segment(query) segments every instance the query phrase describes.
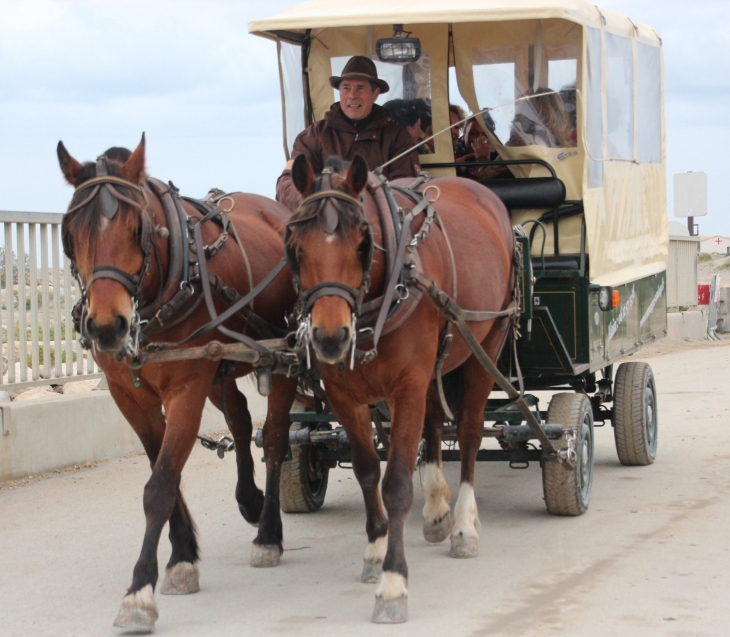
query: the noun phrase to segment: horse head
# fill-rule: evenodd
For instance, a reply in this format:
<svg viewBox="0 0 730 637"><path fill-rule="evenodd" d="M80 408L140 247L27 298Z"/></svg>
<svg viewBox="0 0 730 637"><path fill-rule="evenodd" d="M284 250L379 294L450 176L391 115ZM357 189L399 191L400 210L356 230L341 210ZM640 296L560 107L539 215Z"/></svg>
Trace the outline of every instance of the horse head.
<svg viewBox="0 0 730 637"><path fill-rule="evenodd" d="M342 161L337 158L328 162L321 176L316 177L305 156L299 155L294 162L292 169L292 181L303 198L300 207L287 224L285 235L286 256L293 273L295 285L298 289L301 316L309 325L309 338L316 356L323 363L334 364L343 361L355 345L355 321L368 287L373 247L372 229L363 212L360 196L367 182L368 170L365 160L356 155L346 172Z"/></svg>
<svg viewBox="0 0 730 637"><path fill-rule="evenodd" d="M62 236L64 251L72 263L72 269L79 281L82 291L81 331L99 351L120 352L125 350L132 331L136 330L136 305L140 300L142 282L149 268L150 253L154 241L153 232L154 226L142 184L145 179L145 135L134 152L121 148L111 148L95 162L80 163L69 154L61 141L58 145L57 152L61 169L66 179L76 190L62 222Z"/></svg>

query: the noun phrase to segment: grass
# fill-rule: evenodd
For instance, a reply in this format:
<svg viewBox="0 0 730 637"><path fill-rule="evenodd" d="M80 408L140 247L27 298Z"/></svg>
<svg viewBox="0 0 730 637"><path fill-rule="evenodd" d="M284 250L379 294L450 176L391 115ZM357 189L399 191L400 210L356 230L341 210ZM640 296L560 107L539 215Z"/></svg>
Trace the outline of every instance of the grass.
<svg viewBox="0 0 730 637"><path fill-rule="evenodd" d="M15 342L18 342L20 338L20 326L18 321L16 319L14 332ZM37 337L39 342L44 341L44 336L43 327L39 325ZM66 325L62 322L61 327L60 340L66 340ZM50 341L54 343L56 339L54 327L51 327L49 331ZM32 329L29 324L26 331L27 335L27 340L31 342L32 336ZM71 338L75 341L77 337L76 331L72 327L71 332ZM7 333L5 333L2 340L2 344L7 344Z"/></svg>
<svg viewBox="0 0 730 637"><path fill-rule="evenodd" d="M698 262L700 263L712 261L713 259L712 255L708 253L700 253L698 257Z"/></svg>
<svg viewBox="0 0 730 637"><path fill-rule="evenodd" d="M39 367L44 367L45 361L44 348L42 344L39 344ZM54 367L56 363L56 354L55 350L52 346L50 349L50 366ZM61 353L61 363L66 364L67 360L67 356L64 348ZM32 369L32 353L27 355L27 367ZM77 363L77 355L76 351L72 351L72 362Z"/></svg>

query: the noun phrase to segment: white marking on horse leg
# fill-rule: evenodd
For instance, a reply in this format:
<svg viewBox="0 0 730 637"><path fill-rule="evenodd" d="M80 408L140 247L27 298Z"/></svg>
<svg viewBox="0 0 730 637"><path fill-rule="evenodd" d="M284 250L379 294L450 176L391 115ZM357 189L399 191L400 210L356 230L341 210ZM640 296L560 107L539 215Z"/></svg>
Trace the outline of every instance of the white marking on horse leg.
<svg viewBox="0 0 730 637"><path fill-rule="evenodd" d="M154 596L152 585L148 584L141 589L124 597L118 615L113 624L116 627L123 628L130 631L143 632L153 632L155 623L158 618L158 611L156 602Z"/></svg>
<svg viewBox="0 0 730 637"><path fill-rule="evenodd" d="M398 573L384 570L381 581L375 594L376 600L372 618L373 623L401 623L408 620L408 600L407 579Z"/></svg>
<svg viewBox="0 0 730 637"><path fill-rule="evenodd" d="M436 463L427 463L419 469L420 480L425 496L425 503L423 509L423 532L425 540L432 543L440 543L448 537L451 527L451 519L449 502L450 496L450 490L445 480L441 466Z"/></svg>
<svg viewBox="0 0 730 637"><path fill-rule="evenodd" d="M454 520L451 533L451 548L450 553L451 557L468 558L478 556L478 531L481 527L473 487L469 482L463 482L460 487L459 494L454 510Z"/></svg>
<svg viewBox="0 0 730 637"><path fill-rule="evenodd" d="M160 593L166 595L182 595L195 593L200 590L199 583L199 569L197 565L189 562L179 562L172 567L167 569Z"/></svg>
<svg viewBox="0 0 730 637"><path fill-rule="evenodd" d="M378 583L382 572L382 564L387 551L387 535L376 539L375 541L368 543L363 558L363 569L361 577L361 581L365 583Z"/></svg>
<svg viewBox="0 0 730 637"><path fill-rule="evenodd" d="M253 544L250 564L252 567L263 568L274 567L279 565L283 548L279 544L267 545L261 545Z"/></svg>

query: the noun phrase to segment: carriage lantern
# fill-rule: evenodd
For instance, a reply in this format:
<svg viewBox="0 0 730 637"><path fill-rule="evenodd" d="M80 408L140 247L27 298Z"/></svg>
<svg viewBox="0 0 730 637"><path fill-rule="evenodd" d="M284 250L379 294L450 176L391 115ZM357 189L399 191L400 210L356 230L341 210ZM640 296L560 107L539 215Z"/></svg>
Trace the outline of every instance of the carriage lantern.
<svg viewBox="0 0 730 637"><path fill-rule="evenodd" d="M403 29L403 25L397 24L393 26L394 33L392 38L385 38L379 39L376 43L376 50L378 58L383 62L396 63L410 63L415 62L420 58L421 52L421 43L419 39L409 37L410 33L406 34Z"/></svg>

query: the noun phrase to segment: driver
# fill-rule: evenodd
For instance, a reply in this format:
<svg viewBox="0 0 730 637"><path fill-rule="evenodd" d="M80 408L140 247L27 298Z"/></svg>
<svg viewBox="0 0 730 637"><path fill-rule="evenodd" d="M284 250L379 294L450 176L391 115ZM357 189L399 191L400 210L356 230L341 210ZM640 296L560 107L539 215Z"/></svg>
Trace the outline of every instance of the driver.
<svg viewBox="0 0 730 637"><path fill-rule="evenodd" d="M277 182L276 199L293 211L297 209L301 197L292 182L290 169L294 159L301 154L305 154L316 175L321 172L328 157L338 156L350 162L357 153L364 158L370 171L411 148L411 152L384 168L384 174L388 180L418 176L420 169L418 153L407 131L393 121L386 109L374 103L380 94L388 92L390 86L383 80L378 78L375 65L371 59L363 56L354 56L346 64L341 75L328 78L332 87L339 90L341 100L330 107L323 120L314 123L298 135L295 141L291 158Z"/></svg>

